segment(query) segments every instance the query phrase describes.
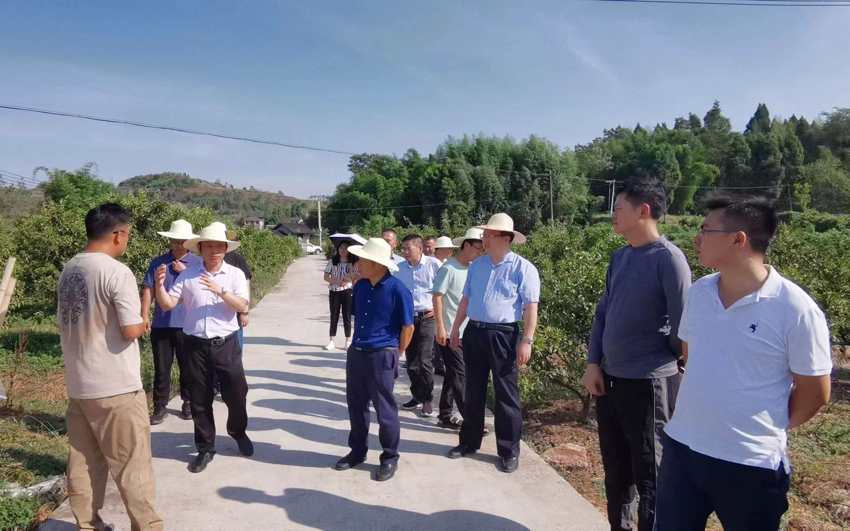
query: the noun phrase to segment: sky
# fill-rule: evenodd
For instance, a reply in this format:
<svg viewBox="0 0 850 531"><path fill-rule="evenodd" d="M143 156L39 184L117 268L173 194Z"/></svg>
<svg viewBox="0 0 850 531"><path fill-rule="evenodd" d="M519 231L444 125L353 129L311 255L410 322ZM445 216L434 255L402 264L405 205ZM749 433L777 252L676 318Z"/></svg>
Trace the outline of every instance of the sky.
<svg viewBox="0 0 850 531"><path fill-rule="evenodd" d="M404 154L410 147L428 155L450 136L480 134L515 137L542 136L567 149L592 141L606 128L667 123L693 112L702 118L715 100L740 131L762 101L774 116L816 118L821 112L850 106L850 7L750 7L640 4L578 0L537 1L431 0L424 2L333 1L169 2L59 2L15 0L0 3L0 104L49 109L361 153ZM132 176L168 171L306 198L315 194L328 194L348 179L347 156L18 112L0 109L0 170L29 176L38 165L73 170L93 160L101 179L117 183Z"/></svg>

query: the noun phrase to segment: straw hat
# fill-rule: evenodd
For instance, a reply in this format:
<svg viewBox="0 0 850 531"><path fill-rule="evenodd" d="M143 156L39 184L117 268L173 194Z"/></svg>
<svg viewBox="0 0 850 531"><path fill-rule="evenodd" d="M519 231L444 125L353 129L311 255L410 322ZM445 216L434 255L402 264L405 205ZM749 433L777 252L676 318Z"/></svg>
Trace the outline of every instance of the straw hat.
<svg viewBox="0 0 850 531"><path fill-rule="evenodd" d="M525 243L526 237L519 232L514 230L514 223L511 217L505 213L499 213L492 216L486 225L475 227L484 230L490 230L506 232L512 232L514 235L514 243Z"/></svg>
<svg viewBox="0 0 850 531"><path fill-rule="evenodd" d="M483 230L479 228L469 228L464 236L455 238L452 241L455 247L461 247L464 240L481 240L483 237Z"/></svg>
<svg viewBox="0 0 850 531"><path fill-rule="evenodd" d="M160 235L170 239L179 240L187 240L198 237L198 235L194 234L192 230L192 225L188 222L182 219L179 219L171 223L170 229L168 231L156 232Z"/></svg>
<svg viewBox="0 0 850 531"><path fill-rule="evenodd" d="M353 245L348 248L349 253L353 254L361 258L375 262L386 267L392 272L396 272L399 270L397 266L391 259L392 250L389 245L382 238L370 238L365 245Z"/></svg>
<svg viewBox="0 0 850 531"><path fill-rule="evenodd" d="M226 237L230 240L235 240L236 236L236 231L227 229L226 224L217 221L210 224L209 227L216 227L220 229L225 231Z"/></svg>
<svg viewBox="0 0 850 531"><path fill-rule="evenodd" d="M452 239L446 236L440 236L436 241L435 245L435 249L440 248L454 248L459 247L453 243Z"/></svg>
<svg viewBox="0 0 850 531"><path fill-rule="evenodd" d="M214 223L201 230L199 236L189 240L184 243L184 247L188 250L197 253L199 252L199 244L202 242L218 242L227 243L227 252L231 252L239 247L240 243L235 241L231 241L228 237L227 231L223 228L223 224L219 223Z"/></svg>

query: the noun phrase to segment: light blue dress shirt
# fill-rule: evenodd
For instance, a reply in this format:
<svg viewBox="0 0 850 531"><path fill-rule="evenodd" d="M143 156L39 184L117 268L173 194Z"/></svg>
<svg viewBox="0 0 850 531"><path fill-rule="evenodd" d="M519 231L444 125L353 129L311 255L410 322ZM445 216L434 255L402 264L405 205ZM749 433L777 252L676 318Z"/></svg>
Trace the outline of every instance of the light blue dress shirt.
<svg viewBox="0 0 850 531"><path fill-rule="evenodd" d="M494 265L491 257L486 255L473 261L470 265L463 293L468 299L467 316L472 320L487 323L516 323L522 319L524 303L540 303L540 280L538 270L528 260L510 251L498 265Z"/></svg>
<svg viewBox="0 0 850 531"><path fill-rule="evenodd" d="M433 301L432 296L434 283L437 273L442 265L440 261L433 257L423 255L419 264L412 268L406 260L398 264L399 270L395 275L411 291L413 298L414 312L433 310Z"/></svg>

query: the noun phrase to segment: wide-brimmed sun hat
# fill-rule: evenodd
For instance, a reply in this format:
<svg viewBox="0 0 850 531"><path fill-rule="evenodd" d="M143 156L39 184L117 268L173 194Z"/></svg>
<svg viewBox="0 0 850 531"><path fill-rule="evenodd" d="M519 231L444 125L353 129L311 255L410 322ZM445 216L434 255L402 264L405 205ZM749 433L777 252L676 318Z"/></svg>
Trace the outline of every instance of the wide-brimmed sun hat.
<svg viewBox="0 0 850 531"><path fill-rule="evenodd" d="M459 247L453 243L452 239L446 236L441 236L436 239L435 249L444 248L454 248Z"/></svg>
<svg viewBox="0 0 850 531"><path fill-rule="evenodd" d="M464 236L455 238L452 241L454 245L458 248L462 246L463 241L468 240L481 240L483 237L483 230L479 228L469 228Z"/></svg>
<svg viewBox="0 0 850 531"><path fill-rule="evenodd" d="M396 272L399 270L397 266L391 259L392 250L389 245L382 238L371 238L363 245L353 245L348 248L348 252L361 258L375 262L386 267L391 271Z"/></svg>
<svg viewBox="0 0 850 531"><path fill-rule="evenodd" d="M484 230L491 230L505 232L510 232L514 234L514 238L513 242L518 244L525 243L526 237L521 233L514 230L514 223L511 217L505 213L499 213L492 216L486 225L479 226L475 227Z"/></svg>
<svg viewBox="0 0 850 531"><path fill-rule="evenodd" d="M190 223L183 219L179 219L172 222L169 230L156 233L169 239L180 240L187 240L198 237L198 235L194 234Z"/></svg>
<svg viewBox="0 0 850 531"><path fill-rule="evenodd" d="M189 240L184 243L184 247L188 250L197 253L199 252L199 244L203 242L221 242L227 244L227 252L231 252L239 247L241 243L228 239L227 231L221 223L214 223L201 230L199 236Z"/></svg>
<svg viewBox="0 0 850 531"><path fill-rule="evenodd" d="M226 237L230 240L235 240L236 236L236 231L227 229L226 225L224 223L216 221L211 223L208 227L216 227L221 229L225 231Z"/></svg>

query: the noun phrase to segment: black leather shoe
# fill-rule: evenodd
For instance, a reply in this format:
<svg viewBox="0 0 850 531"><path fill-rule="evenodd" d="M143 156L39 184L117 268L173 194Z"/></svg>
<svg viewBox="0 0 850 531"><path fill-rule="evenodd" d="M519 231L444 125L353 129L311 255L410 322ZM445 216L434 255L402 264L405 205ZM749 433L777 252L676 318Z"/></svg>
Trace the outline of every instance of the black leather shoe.
<svg viewBox="0 0 850 531"><path fill-rule="evenodd" d="M154 414L150 418L150 425L158 425L162 423L167 416L167 412L165 408L155 409Z"/></svg>
<svg viewBox="0 0 850 531"><path fill-rule="evenodd" d="M477 452L477 450L469 448L467 445L459 445L450 450L448 457L451 459L457 459Z"/></svg>
<svg viewBox="0 0 850 531"><path fill-rule="evenodd" d="M396 464L388 463L382 463L376 473L376 481L386 481L392 478L396 472L397 466Z"/></svg>
<svg viewBox="0 0 850 531"><path fill-rule="evenodd" d="M186 420L190 420L193 418L191 410L191 405L190 401L186 400L187 401L184 401L181 409L182 417Z"/></svg>
<svg viewBox="0 0 850 531"><path fill-rule="evenodd" d="M436 367L434 371L435 375L439 375L444 377L446 373L445 372L445 367Z"/></svg>
<svg viewBox="0 0 850 531"><path fill-rule="evenodd" d="M411 399L411 400L407 402L402 405L402 409L407 410L415 410L420 404L420 402L414 398Z"/></svg>
<svg viewBox="0 0 850 531"><path fill-rule="evenodd" d="M519 464L519 459L516 457L509 458L503 458L503 471L507 473L511 473L515 472L518 468Z"/></svg>
<svg viewBox="0 0 850 531"><path fill-rule="evenodd" d="M253 443L246 434L241 439L237 440L237 444L240 452L245 456L249 457L253 455L254 451Z"/></svg>
<svg viewBox="0 0 850 531"><path fill-rule="evenodd" d="M366 457L358 458L352 453L348 454L337 462L334 468L339 471L348 470L364 462Z"/></svg>
<svg viewBox="0 0 850 531"><path fill-rule="evenodd" d="M199 453L189 468L190 472L195 473L202 472L213 459L215 452L203 452Z"/></svg>

